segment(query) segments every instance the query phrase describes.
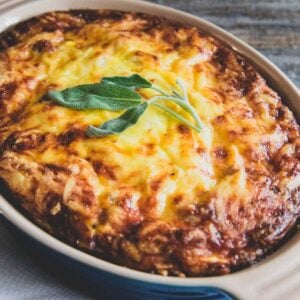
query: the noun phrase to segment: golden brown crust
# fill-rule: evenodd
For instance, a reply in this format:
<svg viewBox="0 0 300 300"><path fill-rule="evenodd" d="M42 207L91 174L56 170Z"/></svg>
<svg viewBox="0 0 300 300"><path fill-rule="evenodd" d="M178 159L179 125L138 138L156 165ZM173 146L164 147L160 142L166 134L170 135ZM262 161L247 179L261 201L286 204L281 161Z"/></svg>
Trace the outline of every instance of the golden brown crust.
<svg viewBox="0 0 300 300"><path fill-rule="evenodd" d="M104 11L77 11L48 13L19 24L0 36L0 178L5 182L14 196L35 222L62 240L105 259L140 270L168 275L195 276L225 274L257 261L272 250L295 225L300 213L299 190L300 150L299 127L289 109L282 104L279 96L269 87L255 69L228 47L190 27L145 14ZM88 139L84 133L89 123L99 124L108 118L107 112L84 112L72 111L46 102L41 96L51 89L59 89L85 82L95 82L105 75L117 75L126 73L143 72L149 80L165 86L174 82L174 76L182 76L189 85L190 98L204 123L204 129L199 135L183 125L155 111L151 111L137 127L119 136L100 139ZM87 63L79 60L87 56ZM96 70L91 69L94 64L99 66Z"/></svg>

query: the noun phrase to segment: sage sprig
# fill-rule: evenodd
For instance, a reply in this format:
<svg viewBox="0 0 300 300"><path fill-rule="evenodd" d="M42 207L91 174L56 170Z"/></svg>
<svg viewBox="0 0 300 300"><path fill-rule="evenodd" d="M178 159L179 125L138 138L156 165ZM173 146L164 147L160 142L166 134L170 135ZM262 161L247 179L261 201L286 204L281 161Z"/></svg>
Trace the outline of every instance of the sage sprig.
<svg viewBox="0 0 300 300"><path fill-rule="evenodd" d="M60 91L52 91L48 93L48 97L54 102L59 105L78 110L92 109L96 109L114 111L118 111L125 110L125 112L118 117L104 123L97 127L92 125L88 126L87 133L88 137L100 137L112 135L120 133L137 123L150 104L162 110L186 125L198 132L200 132L202 125L201 121L196 111L189 101L187 91L185 85L182 81L178 80L177 84L182 93L173 90L171 95L167 93L144 78L137 74L135 74L128 77L124 76L104 77L100 83L81 85ZM169 107L165 106L163 102L172 102L179 106L191 116L194 120L195 124L178 113ZM136 91L142 88L148 88L153 90L159 94L147 100L142 98L142 96Z"/></svg>

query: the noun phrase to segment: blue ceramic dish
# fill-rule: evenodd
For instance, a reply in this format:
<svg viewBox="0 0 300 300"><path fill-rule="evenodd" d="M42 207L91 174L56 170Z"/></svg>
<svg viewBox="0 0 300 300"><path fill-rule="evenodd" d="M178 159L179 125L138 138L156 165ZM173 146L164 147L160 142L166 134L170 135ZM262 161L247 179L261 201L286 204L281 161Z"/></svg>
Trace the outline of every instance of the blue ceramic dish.
<svg viewBox="0 0 300 300"><path fill-rule="evenodd" d="M280 293L285 295L287 299L295 297L294 291L299 284L300 270L300 236L299 231L282 247L269 257L254 266L229 275L203 278L185 278L165 277L136 271L107 262L80 251L67 245L51 236L32 223L10 204L9 200L0 195L0 210L10 227L21 235L24 241L42 255L42 260L48 261L62 269L68 270L80 280L82 279L92 287L98 298L107 299L225 299L241 298L246 299L272 299ZM206 21L182 12L146 2L131 0L30 0L26 1L18 0L12 0L0 5L0 32L9 26L23 20L48 11L89 8L94 9L106 8L130 11L137 11L161 16L197 27L202 31L219 39L232 47L252 63L267 79L269 83L283 98L285 102L295 114L299 122L300 116L300 98L299 91L287 77L275 66L258 52L230 34L216 26Z"/></svg>
<svg viewBox="0 0 300 300"><path fill-rule="evenodd" d="M136 300L140 299L147 300L157 299L172 300L182 300L184 299L199 300L205 299L210 300L231 300L235 298L221 290L213 287L203 286L183 289L182 287L172 287L133 281L132 280L110 274L104 271L86 265L45 246L41 243L26 234L4 218L0 218L0 223L7 227L13 234L18 236L22 243L37 263L45 268L60 278L72 278L73 285L80 286L89 296L97 298L101 295L101 300L108 300L112 299L117 300Z"/></svg>

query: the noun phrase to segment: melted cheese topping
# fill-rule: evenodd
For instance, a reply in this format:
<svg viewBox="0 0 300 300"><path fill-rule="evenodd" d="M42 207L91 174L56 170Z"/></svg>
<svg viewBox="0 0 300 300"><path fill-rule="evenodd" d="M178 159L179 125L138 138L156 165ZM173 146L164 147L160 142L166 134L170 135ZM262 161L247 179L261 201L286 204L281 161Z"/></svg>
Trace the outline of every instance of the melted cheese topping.
<svg viewBox="0 0 300 300"><path fill-rule="evenodd" d="M238 249L249 246L249 234L263 224L274 224L279 221L275 214L299 186L299 174L290 175L283 167L274 166L274 161L284 155L294 161L295 142L298 138L299 130L291 114L281 103L278 95L268 88L263 80L245 61L213 39L200 34L197 29L170 24L161 20L162 25L146 30L148 18L127 13L118 20L104 19L82 25L73 30L56 29L51 32L39 31L2 53L2 73L0 79L3 89L16 82L9 97L2 96L0 110L2 126L0 137L2 153L0 175L15 193L28 199L24 206L36 220L58 235L59 229L46 217L59 215L63 205L78 218L83 218L84 231L69 221L68 226L75 226L77 244L87 249L98 239L96 250L109 248L108 252L125 251L127 261L122 263L147 270L154 269L161 273L211 274L228 272L228 265L256 259L255 249L249 255L238 253ZM102 138L87 138L84 133L88 125L98 125L119 115L121 113L97 110L75 111L39 100L50 89L60 90L82 84L99 82L103 76L125 76L137 73L170 93L179 77L186 83L189 97L204 125L200 133L195 132L155 107L150 107L135 125L119 135ZM163 237L170 243L169 233L182 230L179 253L175 263L166 258L157 261L150 257L163 253L167 247L174 256L174 245L164 246ZM285 213L282 221L288 229L295 219L296 202L291 200L293 213ZM141 226L138 244L125 237L137 226ZM110 240L121 235L126 239L117 250ZM179 113L189 118L177 105L167 104ZM141 91L146 98L153 93L145 89ZM73 16L65 15L69 23L75 22ZM72 243L71 238L62 233L64 239ZM151 239L152 232L160 232ZM121 260L116 253L113 260ZM128 261L139 262L140 267ZM255 248L263 249L257 242ZM57 195L49 200L50 194ZM288 183L282 186L283 179Z"/></svg>

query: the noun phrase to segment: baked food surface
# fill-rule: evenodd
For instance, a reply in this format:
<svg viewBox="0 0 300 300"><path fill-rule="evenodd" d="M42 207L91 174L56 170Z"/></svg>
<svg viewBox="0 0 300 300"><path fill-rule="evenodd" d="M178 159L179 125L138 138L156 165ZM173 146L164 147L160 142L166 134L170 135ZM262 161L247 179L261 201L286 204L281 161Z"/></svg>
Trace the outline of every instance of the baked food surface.
<svg viewBox="0 0 300 300"><path fill-rule="evenodd" d="M38 225L62 240L92 254L118 264L143 271L175 276L200 276L225 274L255 262L273 250L294 226L300 214L299 188L300 182L299 163L300 151L299 128L292 113L254 68L232 50L213 38L203 34L197 29L145 14L128 12L83 10L77 11L47 13L17 25L0 36L0 177L9 189L14 199ZM186 84L190 100L196 109L204 125L202 131L197 133L154 107L149 108L137 125L118 135L101 138L89 138L84 134L89 124L97 125L120 114L104 110L76 111L43 100L48 90L59 90L81 84L98 82L103 76L129 75L138 73L166 90L170 90L179 76ZM144 95L150 98L150 92L145 90ZM175 105L173 109L183 113Z"/></svg>

